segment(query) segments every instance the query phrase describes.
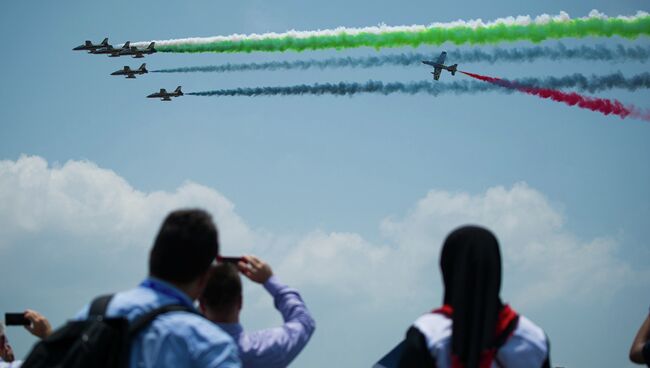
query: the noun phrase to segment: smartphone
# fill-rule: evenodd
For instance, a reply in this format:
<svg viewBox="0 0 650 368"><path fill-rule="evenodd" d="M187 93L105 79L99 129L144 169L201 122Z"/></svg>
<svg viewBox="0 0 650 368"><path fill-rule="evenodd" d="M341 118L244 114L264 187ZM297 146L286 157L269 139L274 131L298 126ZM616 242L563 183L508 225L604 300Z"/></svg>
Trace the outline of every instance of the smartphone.
<svg viewBox="0 0 650 368"><path fill-rule="evenodd" d="M243 257L229 257L217 256L217 261L221 263L231 263L235 264L235 265L241 261L244 261Z"/></svg>
<svg viewBox="0 0 650 368"><path fill-rule="evenodd" d="M31 324L29 320L24 317L24 313L5 313L5 325L10 326L10 325L19 326L27 326Z"/></svg>

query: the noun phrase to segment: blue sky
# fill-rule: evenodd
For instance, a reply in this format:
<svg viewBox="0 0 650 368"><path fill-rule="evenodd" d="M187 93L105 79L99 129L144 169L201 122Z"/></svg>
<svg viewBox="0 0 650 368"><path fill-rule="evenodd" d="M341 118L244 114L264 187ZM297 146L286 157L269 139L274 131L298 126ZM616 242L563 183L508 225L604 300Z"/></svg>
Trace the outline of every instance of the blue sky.
<svg viewBox="0 0 650 368"><path fill-rule="evenodd" d="M146 250L165 211L175 206L200 205L214 212L224 235L224 253L254 252L269 259L283 281L300 288L317 318L317 335L294 366L367 366L399 340L412 320L438 304L442 295L436 265L439 246L448 231L465 222L480 222L494 228L506 251L504 297L547 330L553 344L553 362L565 366L622 366L635 331L647 312L648 247L650 208L649 123L631 119L623 120L525 95L493 93L455 96L360 95L352 97L309 96L244 98L182 97L168 104L143 97L160 88L172 89L181 84L186 92L221 88L347 81L417 81L431 78L426 67L259 72L220 74L150 74L132 81L108 75L124 65L139 66L139 60L110 58L70 51L88 38L96 42L107 36L114 42L355 26L417 24L479 18L487 20L513 15L567 12L582 17L595 8L611 16L650 10L645 1L556 1L538 2L512 1L447 3L336 0L325 3L245 1L222 4L213 1L163 2L7 2L0 14L0 40L5 50L0 62L4 84L0 91L0 170L1 219L0 266L2 277L0 312L35 308L59 324L98 293L134 286L145 273ZM563 75L576 72L603 74L618 70L630 75L647 70L647 64L586 63L573 61L491 65L478 63L460 66L471 72L504 77ZM223 63L373 55L373 49L278 54L157 54L144 59L150 69ZM246 319L251 328L278 323L267 297L248 283ZM597 94L647 108L648 92L611 90ZM633 41L594 39L564 41L568 45L622 43L648 45L647 37ZM23 356L33 341L24 331L9 331L19 354ZM434 54L454 46L418 48ZM415 294L394 292L410 282ZM127 218L136 225L115 226L115 221ZM77 205L88 211L85 216L73 210Z"/></svg>

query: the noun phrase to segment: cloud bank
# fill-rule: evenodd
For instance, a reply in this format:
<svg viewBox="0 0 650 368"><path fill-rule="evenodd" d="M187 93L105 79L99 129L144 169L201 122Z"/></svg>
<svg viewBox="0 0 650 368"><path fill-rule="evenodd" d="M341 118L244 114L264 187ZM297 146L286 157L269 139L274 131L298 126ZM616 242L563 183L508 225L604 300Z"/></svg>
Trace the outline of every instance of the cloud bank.
<svg viewBox="0 0 650 368"><path fill-rule="evenodd" d="M212 213L219 228L224 253L256 253L271 260L282 277L303 288L314 288L368 303L387 303L391 300L416 297L424 292L441 295L437 264L440 247L447 233L459 225L470 223L485 225L495 232L501 243L504 261L504 295L515 303L541 307L559 300L581 302L608 297L632 277L633 270L617 256L618 241L610 237L582 239L565 228L565 219L543 194L523 182L508 187L496 186L476 194L433 189L415 203L406 215L387 217L379 226L381 244L372 243L361 234L315 229L308 233L290 237L253 229L238 215L232 202L215 189L188 181L172 192L161 191L147 192L138 191L116 173L86 161L70 161L62 165L49 165L42 157L24 156L15 161L0 161L0 257L0 266L4 269L23 267L6 256L29 253L36 262L40 257L52 260L51 251L79 256L59 260L48 269L75 269L75 263L90 263L108 269L125 258L145 257L160 222L167 212L178 207L202 207ZM143 274L143 267L136 269L123 269L128 273ZM54 239L42 243L36 239ZM51 250L45 249L43 244L50 244ZM91 262L82 257L94 257ZM145 258L137 264L145 265Z"/></svg>

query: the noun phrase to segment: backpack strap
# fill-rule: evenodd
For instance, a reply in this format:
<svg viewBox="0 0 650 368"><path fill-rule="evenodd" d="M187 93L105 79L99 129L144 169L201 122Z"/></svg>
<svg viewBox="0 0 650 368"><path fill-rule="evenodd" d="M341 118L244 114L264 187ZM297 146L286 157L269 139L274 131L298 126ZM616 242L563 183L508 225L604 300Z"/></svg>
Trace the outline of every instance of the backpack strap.
<svg viewBox="0 0 650 368"><path fill-rule="evenodd" d="M98 297L93 300L89 308L88 317L92 317L105 316L107 309L109 303L113 297L114 294L110 294L104 295Z"/></svg>
<svg viewBox="0 0 650 368"><path fill-rule="evenodd" d="M162 314L175 311L182 311L192 313L198 315L200 314L193 308L186 306L173 304L160 307L150 311L141 316L137 318L130 324L129 329L129 335L132 337L154 320L158 316Z"/></svg>

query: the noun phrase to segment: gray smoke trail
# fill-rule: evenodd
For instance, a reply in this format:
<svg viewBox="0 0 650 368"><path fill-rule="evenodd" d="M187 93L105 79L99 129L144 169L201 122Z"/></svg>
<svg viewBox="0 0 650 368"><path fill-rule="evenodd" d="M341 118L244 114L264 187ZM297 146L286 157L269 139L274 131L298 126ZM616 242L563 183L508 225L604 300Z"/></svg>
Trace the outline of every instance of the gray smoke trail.
<svg viewBox="0 0 650 368"><path fill-rule="evenodd" d="M539 46L523 48L495 48L490 51L484 51L479 49L467 50L453 50L448 53L448 60L453 60L454 63L485 62L489 63L506 62L532 62L540 59L555 60L621 61L637 61L646 62L650 57L650 45L642 47L643 46L626 47L620 44L615 47L609 47L604 45L584 46L569 48L559 42L556 46ZM419 64L423 60L428 60L438 58L434 53L403 53L363 57L337 57L318 60L317 59L290 61L275 61L260 63L223 64L219 65L187 67L157 70L151 72L164 73L218 72L254 71L297 70L352 67L353 68L363 68L378 67L386 65L406 66Z"/></svg>
<svg viewBox="0 0 650 368"><path fill-rule="evenodd" d="M498 85L474 81L463 80L446 83L434 83L430 81L411 82L407 83L397 82L386 83L379 81L369 81L365 83L347 82L288 86L240 88L186 93L187 95L204 96L263 96L286 95L354 95L360 93L373 93L386 95L395 93L410 94L425 93L435 96L446 93L467 94L489 91L499 91L505 93L512 93L513 89L505 89ZM622 73L619 72L607 75L586 77L579 73L562 77L528 78L514 80L510 82L522 86L530 86L555 89L562 88L574 88L581 91L594 92L618 88L634 91L641 88L650 88L650 73L644 73L626 78Z"/></svg>

